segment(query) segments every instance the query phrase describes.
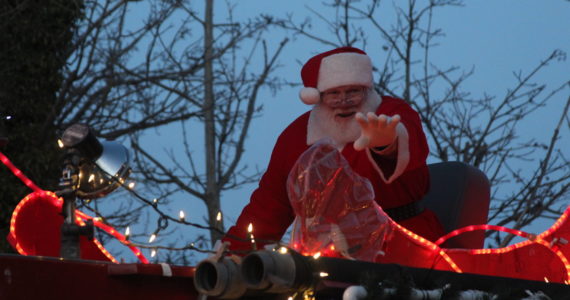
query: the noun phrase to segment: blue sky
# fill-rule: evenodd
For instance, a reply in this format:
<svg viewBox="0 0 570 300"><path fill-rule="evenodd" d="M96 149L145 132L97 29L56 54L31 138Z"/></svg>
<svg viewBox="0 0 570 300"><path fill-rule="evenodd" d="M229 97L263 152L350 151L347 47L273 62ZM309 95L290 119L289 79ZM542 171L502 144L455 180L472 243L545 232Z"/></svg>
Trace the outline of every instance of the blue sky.
<svg viewBox="0 0 570 300"><path fill-rule="evenodd" d="M434 16L434 26L441 28L446 35L439 40L439 45L432 50L432 60L441 67L458 66L466 70L474 68L475 74L466 82L465 89L477 96L488 94L500 97L507 93L507 88L513 86L515 82L513 71L529 71L557 48L570 54L570 2L561 0L537 1L506 0L502 1L466 1L465 7L451 7L438 10ZM246 146L243 163L262 169L266 167L274 142L281 131L300 114L309 108L298 99L298 87L285 87L274 96L268 91L263 91L258 102L264 106L263 115L253 121ZM309 8L326 14L320 1L288 1L242 0L231 2L236 4L235 13L238 18L251 17L259 13L265 13L283 17L291 12L296 20L301 20L310 15ZM331 49L301 38L291 40L280 59L281 67L276 74L291 82L300 82L299 74L301 66L297 61L305 61L313 55ZM548 130L557 117L551 117L560 110L570 92L568 88L563 96L556 99L548 106L529 118L527 125L521 128L521 134L539 139L550 137ZM226 226L230 226L247 203L255 184L222 194L222 203ZM551 89L570 79L570 60L565 60L551 65L538 75L537 81L547 83ZM203 223L206 212L202 203L196 200L178 199L170 208L174 215L181 209L185 210L188 220ZM157 137L152 137L152 142L168 147L170 135L165 131L156 131ZM367 49L370 53L381 53L379 39L370 33ZM383 2L387 9L382 21L388 24L394 19L390 12L394 2ZM222 18L225 10L224 2L216 1L216 18ZM326 36L330 34L327 29L315 22L314 29ZM380 67L385 58L376 54L372 59L374 64ZM542 231L549 224L536 224L530 231ZM562 132L566 144L570 147L569 129ZM163 237L162 242L168 241L168 237ZM186 236L194 234L190 229ZM538 122L542 126L532 126Z"/></svg>

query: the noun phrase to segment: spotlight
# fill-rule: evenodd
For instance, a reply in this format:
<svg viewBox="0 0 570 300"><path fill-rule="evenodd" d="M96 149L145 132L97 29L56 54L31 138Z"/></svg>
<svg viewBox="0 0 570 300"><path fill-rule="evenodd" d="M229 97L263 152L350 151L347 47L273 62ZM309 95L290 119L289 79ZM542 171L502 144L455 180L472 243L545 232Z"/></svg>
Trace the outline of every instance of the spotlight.
<svg viewBox="0 0 570 300"><path fill-rule="evenodd" d="M119 143L113 142L99 142L88 125L82 124L74 124L65 130L60 140L65 152L61 177L59 185L61 189L56 193L64 199L62 211L64 219L61 230L61 247L60 256L66 258L80 258L79 236L83 235L92 238L94 229L91 223L86 226L78 226L75 222L75 215L76 199L80 198L89 200L99 198L108 194L124 183L130 172L128 165L129 157L127 149Z"/></svg>
<svg viewBox="0 0 570 300"><path fill-rule="evenodd" d="M79 174L78 183L76 187L77 197L84 199L94 199L102 197L112 192L124 182L130 174L131 170L128 165L129 159L128 150L122 145L116 142L105 141L99 142L88 126L83 124L74 124L65 130L62 136L61 140L65 148L70 150L75 149L80 152Z"/></svg>

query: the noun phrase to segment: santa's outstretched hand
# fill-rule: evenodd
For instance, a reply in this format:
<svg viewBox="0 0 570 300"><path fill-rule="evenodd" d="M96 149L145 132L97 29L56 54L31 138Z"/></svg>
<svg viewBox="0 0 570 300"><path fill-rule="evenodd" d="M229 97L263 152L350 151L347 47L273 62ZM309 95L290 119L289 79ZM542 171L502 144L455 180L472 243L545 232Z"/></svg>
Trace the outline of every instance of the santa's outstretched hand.
<svg viewBox="0 0 570 300"><path fill-rule="evenodd" d="M375 113L370 112L365 115L362 113L357 113L355 116L356 120L361 128L361 135L354 143L354 148L359 151L366 148L386 147L392 144L395 140L397 136L396 127L400 122L400 115L395 115L391 117L383 114L377 116Z"/></svg>

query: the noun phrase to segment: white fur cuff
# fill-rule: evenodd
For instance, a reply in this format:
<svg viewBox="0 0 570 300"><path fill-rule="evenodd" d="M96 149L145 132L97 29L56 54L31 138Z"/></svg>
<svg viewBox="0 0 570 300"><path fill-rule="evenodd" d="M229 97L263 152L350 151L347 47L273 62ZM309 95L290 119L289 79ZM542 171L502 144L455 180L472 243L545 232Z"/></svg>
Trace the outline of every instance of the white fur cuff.
<svg viewBox="0 0 570 300"><path fill-rule="evenodd" d="M389 183L393 182L397 178L404 172L408 164L410 159L409 144L409 136L406 127L401 123L399 123L396 128L397 134L397 157L396 168L392 174L384 174L382 170L378 166L371 154L371 149L367 149L367 154L370 161L374 167L381 177L384 182ZM380 151L383 153L394 146L391 146L387 149Z"/></svg>

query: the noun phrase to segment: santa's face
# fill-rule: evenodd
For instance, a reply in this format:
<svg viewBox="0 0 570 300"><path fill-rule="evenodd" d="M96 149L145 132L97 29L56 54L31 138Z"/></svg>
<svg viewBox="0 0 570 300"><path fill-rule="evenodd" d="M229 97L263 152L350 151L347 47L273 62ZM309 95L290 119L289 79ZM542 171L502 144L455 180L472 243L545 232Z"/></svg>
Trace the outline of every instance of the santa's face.
<svg viewBox="0 0 570 300"><path fill-rule="evenodd" d="M321 100L319 104L315 105L311 113L309 124L307 142L309 145L323 138L331 138L341 149L347 143L355 141L360 135L361 130L355 118L356 112L371 112L375 111L380 102L379 96L372 90L370 90L366 87L357 85L347 85L329 89L321 93Z"/></svg>
<svg viewBox="0 0 570 300"><path fill-rule="evenodd" d="M356 113L359 112L367 94L367 87L356 85L346 85L348 86L343 86L332 88L321 93L321 105L328 109L333 117L335 122L343 123L348 122L353 119Z"/></svg>

